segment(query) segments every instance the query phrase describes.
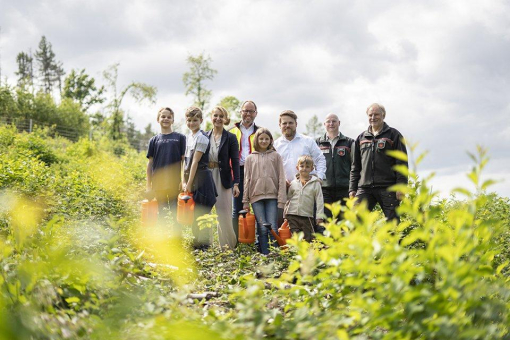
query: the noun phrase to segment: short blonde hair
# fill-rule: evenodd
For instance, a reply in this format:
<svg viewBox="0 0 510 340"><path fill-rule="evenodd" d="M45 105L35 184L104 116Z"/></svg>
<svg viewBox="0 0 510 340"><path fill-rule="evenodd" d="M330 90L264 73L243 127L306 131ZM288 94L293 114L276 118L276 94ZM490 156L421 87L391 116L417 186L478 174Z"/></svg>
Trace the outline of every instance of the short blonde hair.
<svg viewBox="0 0 510 340"><path fill-rule="evenodd" d="M313 168L311 169L315 168L314 162L312 157L309 155L303 155L299 157L297 161L297 166L298 166L304 163L305 165L309 165Z"/></svg>
<svg viewBox="0 0 510 340"><path fill-rule="evenodd" d="M173 119L174 117L174 113L172 109L168 107L163 107L159 109L157 115L157 120L159 123L159 119L161 115L164 111L168 111L171 115Z"/></svg>
<svg viewBox="0 0 510 340"><path fill-rule="evenodd" d="M213 108L211 112L211 118L215 111L218 111L222 113L224 117L224 125L228 125L230 122L230 117L228 112L224 107L220 106L217 106Z"/></svg>
<svg viewBox="0 0 510 340"><path fill-rule="evenodd" d="M188 118L192 118L197 117L195 118L203 119L202 109L201 111L201 109L197 107L192 106L188 108L185 114L185 117Z"/></svg>
<svg viewBox="0 0 510 340"><path fill-rule="evenodd" d="M268 135L270 139L270 143L268 147L268 150L272 149L273 151L274 149L273 143L274 141L273 136L269 130L265 128L258 128L254 136L254 139L253 143L254 149L258 152L260 152L260 146L258 141L258 137L263 134L267 134Z"/></svg>

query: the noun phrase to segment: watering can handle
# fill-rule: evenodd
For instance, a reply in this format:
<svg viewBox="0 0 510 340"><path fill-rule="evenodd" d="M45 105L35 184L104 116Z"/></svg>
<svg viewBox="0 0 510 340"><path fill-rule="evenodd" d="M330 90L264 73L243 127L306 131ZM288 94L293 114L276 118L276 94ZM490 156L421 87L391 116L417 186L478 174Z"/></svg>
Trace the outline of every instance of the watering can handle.
<svg viewBox="0 0 510 340"><path fill-rule="evenodd" d="M243 221L244 229L243 227L244 238L248 238L248 230L247 226L246 215L250 212L247 210L240 210L239 213L241 215L243 215Z"/></svg>
<svg viewBox="0 0 510 340"><path fill-rule="evenodd" d="M192 198L191 194L188 192L182 192L186 195L182 196L182 198L185 202L186 203Z"/></svg>

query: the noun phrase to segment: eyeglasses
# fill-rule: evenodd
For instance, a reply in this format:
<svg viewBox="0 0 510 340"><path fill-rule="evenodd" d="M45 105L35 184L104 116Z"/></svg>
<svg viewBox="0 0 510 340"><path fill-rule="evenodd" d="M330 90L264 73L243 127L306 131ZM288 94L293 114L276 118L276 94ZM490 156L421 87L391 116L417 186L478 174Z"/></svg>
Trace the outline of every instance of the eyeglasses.
<svg viewBox="0 0 510 340"><path fill-rule="evenodd" d="M241 113L248 114L252 114L256 112L255 110L241 110Z"/></svg>

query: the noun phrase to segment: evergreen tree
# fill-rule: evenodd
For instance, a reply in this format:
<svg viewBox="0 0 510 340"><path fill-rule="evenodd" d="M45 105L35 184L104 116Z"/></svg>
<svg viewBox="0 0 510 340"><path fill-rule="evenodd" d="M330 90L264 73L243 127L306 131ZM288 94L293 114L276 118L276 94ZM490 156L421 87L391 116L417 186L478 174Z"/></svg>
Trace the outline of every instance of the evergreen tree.
<svg viewBox="0 0 510 340"><path fill-rule="evenodd" d="M195 57L191 55L188 57L187 61L190 66L190 71L183 74L183 82L186 88L185 95L192 94L194 97L194 104L203 111L209 102L212 92L205 87L204 82L207 80L212 80L217 71L210 67L212 60L210 56L206 57L202 53Z"/></svg>
<svg viewBox="0 0 510 340"><path fill-rule="evenodd" d="M33 58L30 54L23 52L19 52L16 58L16 61L18 65L18 71L14 73L18 76L18 86L23 87L27 85L33 86L33 77L34 79L33 70Z"/></svg>
<svg viewBox="0 0 510 340"><path fill-rule="evenodd" d="M39 64L39 74L43 89L45 93L50 93L53 87L53 72L55 60L55 55L52 49L51 43L47 41L45 36L42 36L41 40L39 43L39 49L36 51L35 56L36 59Z"/></svg>
<svg viewBox="0 0 510 340"><path fill-rule="evenodd" d="M126 126L126 136L130 145L135 149L138 151L140 151L142 147L142 136L141 132L136 129L136 126L131 117L128 115L126 119L125 128Z"/></svg>
<svg viewBox="0 0 510 340"><path fill-rule="evenodd" d="M62 62L58 61L54 66L54 81L57 83L60 95L62 92L62 79L65 74L65 71L64 71Z"/></svg>
<svg viewBox="0 0 510 340"><path fill-rule="evenodd" d="M39 43L38 49L35 54L35 57L38 63L39 75L42 87L45 93L51 93L56 82L60 89L61 85L60 81L62 77L65 73L62 66L62 62L57 62L55 58L55 53L53 52L51 43L47 41L46 37L42 36L41 40Z"/></svg>

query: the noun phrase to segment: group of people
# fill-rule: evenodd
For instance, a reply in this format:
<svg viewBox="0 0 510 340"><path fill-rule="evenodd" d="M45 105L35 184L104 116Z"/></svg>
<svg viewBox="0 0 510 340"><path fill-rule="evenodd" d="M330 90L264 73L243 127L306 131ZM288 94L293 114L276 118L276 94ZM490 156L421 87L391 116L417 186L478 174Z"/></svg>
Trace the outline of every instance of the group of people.
<svg viewBox="0 0 510 340"><path fill-rule="evenodd" d="M315 140L297 132L297 115L291 110L282 111L279 116L279 125L282 135L275 140L269 130L256 125L257 107L253 101L245 101L241 106L241 121L236 123L228 132L225 127L230 123L229 112L219 105L211 111L212 130L205 132L200 129L204 116L198 107L191 107L185 112L186 124L191 132L186 136L172 130L175 114L169 107L158 110L157 119L162 131L150 140L147 155L147 191L154 193L162 217L167 209L175 215L178 195L181 191L192 193L195 204L195 221L192 226L195 249L206 249L212 245L212 228L200 228L197 218L210 212L216 206L220 247L234 249L238 239L238 215L241 210L253 210L257 223L258 250L266 255L275 241L263 224L269 224L276 234L284 219L288 221L292 233L303 232L305 240L311 241L315 232L321 231L323 218L332 216L332 212L323 204L338 202L345 204L347 198L358 198L357 202L365 200L371 211L379 203L387 219L398 219L396 209L404 195L400 192L388 191L389 187L398 183L407 184L407 177L395 170L395 165L407 165L406 161L388 154L388 150L399 150L407 154L401 133L385 123L386 112L384 106L376 103L370 105L366 111L369 127L355 139L344 136L339 129L341 120L334 114L327 115L324 122L325 134Z"/></svg>

